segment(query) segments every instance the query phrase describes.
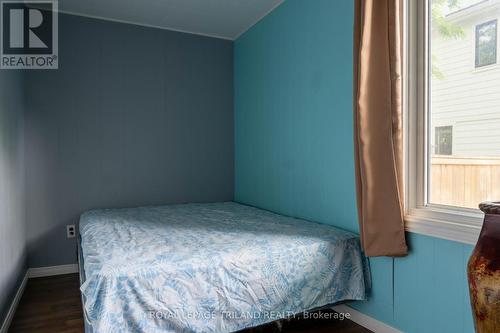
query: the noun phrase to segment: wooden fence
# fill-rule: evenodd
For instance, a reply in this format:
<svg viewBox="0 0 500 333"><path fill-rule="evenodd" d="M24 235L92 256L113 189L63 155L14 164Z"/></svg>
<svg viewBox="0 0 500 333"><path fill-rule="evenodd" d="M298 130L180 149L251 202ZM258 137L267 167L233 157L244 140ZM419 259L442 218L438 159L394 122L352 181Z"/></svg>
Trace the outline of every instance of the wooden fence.
<svg viewBox="0 0 500 333"><path fill-rule="evenodd" d="M477 208L479 202L487 200L500 200L500 158L467 158L444 156L436 156L431 158L430 177L431 175L430 186L429 201L432 203L466 207L473 208Z"/></svg>

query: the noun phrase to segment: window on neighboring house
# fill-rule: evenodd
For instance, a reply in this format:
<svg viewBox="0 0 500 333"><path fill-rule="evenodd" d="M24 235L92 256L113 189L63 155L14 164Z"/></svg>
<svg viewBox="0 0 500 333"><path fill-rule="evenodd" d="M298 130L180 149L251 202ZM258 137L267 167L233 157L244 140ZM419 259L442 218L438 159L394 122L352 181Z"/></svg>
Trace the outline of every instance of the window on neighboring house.
<svg viewBox="0 0 500 333"><path fill-rule="evenodd" d="M480 24L476 26L475 37L475 66L480 67L495 64L497 61L497 20L493 20L485 23Z"/></svg>
<svg viewBox="0 0 500 333"><path fill-rule="evenodd" d="M452 148L453 130L453 126L441 126L435 128L435 155L452 155Z"/></svg>

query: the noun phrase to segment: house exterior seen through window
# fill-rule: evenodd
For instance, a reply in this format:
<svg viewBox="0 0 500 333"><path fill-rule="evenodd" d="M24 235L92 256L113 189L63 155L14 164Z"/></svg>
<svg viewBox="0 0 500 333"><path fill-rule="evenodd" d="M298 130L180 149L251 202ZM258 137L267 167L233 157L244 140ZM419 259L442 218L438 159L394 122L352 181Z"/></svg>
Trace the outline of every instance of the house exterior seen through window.
<svg viewBox="0 0 500 333"><path fill-rule="evenodd" d="M477 209L479 202L489 200L500 200L500 67L497 63L498 46L497 39L497 23L500 16L500 0L428 0L429 35L427 39L429 45L427 57L429 62L427 93L427 146L428 156L425 162L427 172L426 187L428 204L453 206Z"/></svg>

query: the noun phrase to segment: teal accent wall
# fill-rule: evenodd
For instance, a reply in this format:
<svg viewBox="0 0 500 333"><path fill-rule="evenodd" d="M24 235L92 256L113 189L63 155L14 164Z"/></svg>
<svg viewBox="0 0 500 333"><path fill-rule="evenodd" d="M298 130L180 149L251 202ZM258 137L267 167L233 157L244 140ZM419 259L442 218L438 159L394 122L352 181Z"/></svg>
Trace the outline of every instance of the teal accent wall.
<svg viewBox="0 0 500 333"><path fill-rule="evenodd" d="M352 129L352 1L315 0L311 1L287 1L241 37L235 43L234 65L235 103L235 182L236 200L289 215L335 224L350 230L356 230L355 211L355 190L353 186L354 172Z"/></svg>
<svg viewBox="0 0 500 333"><path fill-rule="evenodd" d="M288 0L236 40L234 48L235 125L235 200L241 202L287 215L329 224L353 231L358 231L355 197L352 100L352 56L353 0ZM409 234L410 254L404 258L371 258L373 288L369 301L352 304L358 310L407 333L442 333L473 332L465 272L466 263L471 251L471 246L415 234Z"/></svg>

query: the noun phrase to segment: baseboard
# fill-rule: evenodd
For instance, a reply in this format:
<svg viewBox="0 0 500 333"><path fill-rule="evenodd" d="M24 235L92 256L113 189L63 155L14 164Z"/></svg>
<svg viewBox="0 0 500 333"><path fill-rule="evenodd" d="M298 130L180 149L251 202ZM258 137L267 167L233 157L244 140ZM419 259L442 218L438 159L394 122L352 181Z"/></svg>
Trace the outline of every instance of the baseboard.
<svg viewBox="0 0 500 333"><path fill-rule="evenodd" d="M75 273L79 272L77 264L68 264L66 265L53 266L45 267L33 268L29 268L28 273L28 278L33 278L51 276L67 274Z"/></svg>
<svg viewBox="0 0 500 333"><path fill-rule="evenodd" d="M349 319L358 324L376 333L403 333L403 332L388 325L371 317L360 312L346 305L340 305L333 307L335 311L343 313L349 313L350 317Z"/></svg>
<svg viewBox="0 0 500 333"><path fill-rule="evenodd" d="M0 333L7 333L8 331L16 310L19 303L23 294L28 278L28 272L26 272L13 300L5 318L3 324L2 324L0 329Z"/></svg>
<svg viewBox="0 0 500 333"><path fill-rule="evenodd" d="M49 276L76 273L78 272L78 264L69 264L65 265L47 267L33 268L29 268L25 274L8 311L4 321L0 328L0 333L7 333L15 313L15 312L23 294L28 279L33 278Z"/></svg>

